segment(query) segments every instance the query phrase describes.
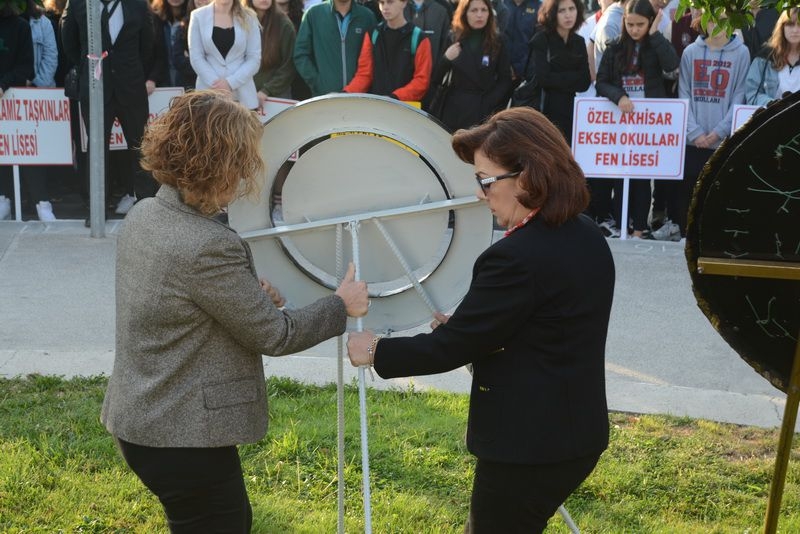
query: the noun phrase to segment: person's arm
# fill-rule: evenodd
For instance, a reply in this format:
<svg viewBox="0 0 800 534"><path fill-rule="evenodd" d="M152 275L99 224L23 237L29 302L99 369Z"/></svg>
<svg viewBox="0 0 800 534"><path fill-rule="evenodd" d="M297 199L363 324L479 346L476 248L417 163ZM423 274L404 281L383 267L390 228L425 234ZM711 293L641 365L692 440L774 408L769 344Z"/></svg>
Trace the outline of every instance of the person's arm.
<svg viewBox="0 0 800 534"><path fill-rule="evenodd" d="M173 45L172 61L177 71L180 73L182 81L185 86L197 76L191 66L189 59L187 40L188 25L182 24L176 33Z"/></svg>
<svg viewBox="0 0 800 534"><path fill-rule="evenodd" d="M142 22L139 36L140 58L145 73L152 72L155 60L155 31L153 23L153 17L148 3L142 0L140 3L140 8L142 11ZM151 77L147 80L154 81Z"/></svg>
<svg viewBox="0 0 800 534"><path fill-rule="evenodd" d="M322 298L306 307L294 310L279 310L251 271L246 251L242 243L234 239L217 237L208 240L198 252L187 278L190 298L240 344L252 351L274 356L289 354L304 350L326 339L343 333L346 325L346 305L343 299L333 294Z"/></svg>
<svg viewBox="0 0 800 534"><path fill-rule="evenodd" d="M64 11L60 20L60 34L63 51L70 64L80 66L82 64L79 22L74 9L74 5L72 0L68 0Z"/></svg>
<svg viewBox="0 0 800 534"><path fill-rule="evenodd" d="M588 64L590 75L591 80L593 83L596 79L596 71L595 62L596 64L595 55L595 47L594 42L590 39L586 47L587 52Z"/></svg>
<svg viewBox="0 0 800 534"><path fill-rule="evenodd" d="M775 88L770 86L768 82L766 69L772 69L768 58L756 57L751 64L747 74L745 87L746 99L746 103L750 105L765 106L774 99Z"/></svg>
<svg viewBox="0 0 800 534"><path fill-rule="evenodd" d="M502 43L496 62L497 76L495 84L486 95L486 100L491 106L490 111L495 111L505 107L512 86L511 65L508 49L505 43Z"/></svg>
<svg viewBox="0 0 800 534"><path fill-rule="evenodd" d="M244 55L244 60L235 71L229 74L225 79L232 90L237 90L246 83L252 80L254 75L258 72L261 60L261 32L257 21L254 16L248 16L244 25L239 26L245 32L246 44Z"/></svg>
<svg viewBox="0 0 800 534"><path fill-rule="evenodd" d="M604 53L597 74L596 87L597 95L608 99L618 105L620 100L624 97L627 98L627 94L622 88L620 80L616 79L614 73L614 57L615 47L609 47Z"/></svg>
<svg viewBox="0 0 800 534"><path fill-rule="evenodd" d="M418 43L418 47L415 56L415 66L413 78L408 84L395 90L391 95L399 100L404 101L422 101L429 88L431 80L432 61L430 39L424 38Z"/></svg>
<svg viewBox="0 0 800 534"><path fill-rule="evenodd" d="M305 13L301 22L295 43L294 55L293 60L297 72L303 79L311 90L313 96L317 94L316 87L316 82L319 75L319 71L315 61L313 53L314 47L313 37L312 18L314 7Z"/></svg>
<svg viewBox="0 0 800 534"><path fill-rule="evenodd" d="M281 95L289 90L295 75L295 70L293 60L293 53L296 33L293 26L289 20L285 19L281 29L280 37L281 41L280 51L281 62L279 66L273 70L273 73L265 83L262 89L267 95Z"/></svg>
<svg viewBox="0 0 800 534"><path fill-rule="evenodd" d="M32 36L29 24L21 19L18 19L20 22L17 42L5 46L14 51L12 67L4 72L0 73L0 88L3 93L13 86L24 87L28 81L34 78L34 58Z"/></svg>
<svg viewBox="0 0 800 534"><path fill-rule="evenodd" d="M402 338L384 338L379 341L375 354L374 363L377 373L384 378L433 374L448 371L503 350L504 344L521 329L537 304L532 301L534 280L529 267L509 251L496 249L481 257L476 265L474 278L464 299L446 323L439 326L431 333Z"/></svg>
<svg viewBox="0 0 800 534"><path fill-rule="evenodd" d="M724 139L730 135L734 109L734 105L745 104L746 79L749 66L749 53L744 46L740 47L738 56L735 60L729 87L732 88L731 100L724 118L713 128L712 132L720 139Z"/></svg>
<svg viewBox="0 0 800 534"><path fill-rule="evenodd" d="M592 74L590 73L589 66L590 65L587 53L587 49L583 37L576 34L577 39L577 43L575 46L575 53L580 58L580 66L578 71L576 71L576 77L573 84L570 89L575 92L578 93L586 91L591 85L593 78Z"/></svg>
<svg viewBox="0 0 800 534"><path fill-rule="evenodd" d="M213 67L208 61L206 57L205 44L203 38L200 24L197 21L197 15L200 15L201 11L193 11L190 16L188 45L189 51L190 63L198 78L202 82L205 87L210 87L219 77Z"/></svg>
<svg viewBox="0 0 800 534"><path fill-rule="evenodd" d="M169 71L167 55L167 45L164 40L163 22L154 13L150 13L153 29L153 53L151 66L147 75L148 93L151 93L153 88L169 83Z"/></svg>
<svg viewBox="0 0 800 534"><path fill-rule="evenodd" d="M681 59L681 63L678 87L678 98L685 99L689 101L687 116L686 138L687 144L693 144L698 137L705 135L705 131L697 122L694 111L695 105L692 96L693 69L692 60L692 50L687 49L690 53L684 53Z"/></svg>
<svg viewBox="0 0 800 534"><path fill-rule="evenodd" d="M659 32L658 32L647 37L655 51L662 70L662 76L666 79L673 80L677 77L680 64L680 60L672 44Z"/></svg>
<svg viewBox="0 0 800 534"><path fill-rule="evenodd" d="M371 33L365 33L361 49L358 57L357 68L352 80L343 88L343 92L352 93L367 93L371 89L373 78L373 47L371 39Z"/></svg>
<svg viewBox="0 0 800 534"><path fill-rule="evenodd" d="M42 54L39 66L39 71L34 73L34 77L31 81L35 87L53 87L55 84L55 76L58 65L58 49L52 24L43 14L39 24L42 26L44 43L42 49Z"/></svg>

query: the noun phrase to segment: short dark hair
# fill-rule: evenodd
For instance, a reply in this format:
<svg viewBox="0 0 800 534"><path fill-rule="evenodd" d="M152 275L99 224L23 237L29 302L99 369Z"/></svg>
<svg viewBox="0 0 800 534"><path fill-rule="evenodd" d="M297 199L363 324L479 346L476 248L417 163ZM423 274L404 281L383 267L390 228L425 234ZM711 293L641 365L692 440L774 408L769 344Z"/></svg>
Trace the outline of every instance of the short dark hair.
<svg viewBox="0 0 800 534"><path fill-rule="evenodd" d="M559 5L562 0L545 0L539 11L537 21L542 27L549 31L556 31L557 27L557 16ZM576 22L570 30L571 34L576 32L584 22L584 6L582 0L571 0L576 8Z"/></svg>
<svg viewBox="0 0 800 534"><path fill-rule="evenodd" d="M537 218L552 226L558 226L584 211L588 205L590 197L583 172L573 157L562 133L542 113L527 107L517 107L498 112L482 124L465 130L457 130L452 139L453 149L462 161L473 164L475 152L480 149L495 163L511 171L522 171L518 179L523 192L516 199L528 209L540 208Z"/></svg>

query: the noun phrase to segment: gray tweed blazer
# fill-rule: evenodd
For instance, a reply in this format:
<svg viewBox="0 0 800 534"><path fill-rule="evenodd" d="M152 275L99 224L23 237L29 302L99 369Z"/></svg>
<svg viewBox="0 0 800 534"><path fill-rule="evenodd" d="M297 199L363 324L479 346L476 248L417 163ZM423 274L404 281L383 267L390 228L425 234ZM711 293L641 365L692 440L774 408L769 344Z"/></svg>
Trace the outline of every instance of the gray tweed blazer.
<svg viewBox="0 0 800 534"><path fill-rule="evenodd" d="M299 310L278 310L260 287L248 245L230 227L204 215L183 203L176 189L163 185L155 198L143 199L129 211L118 237L116 269L116 355L100 418L112 435L135 444L156 447L217 447L258 441L266 434L268 420L267 397L261 355L283 355L298 352L345 331L346 313L343 300L334 294Z"/></svg>

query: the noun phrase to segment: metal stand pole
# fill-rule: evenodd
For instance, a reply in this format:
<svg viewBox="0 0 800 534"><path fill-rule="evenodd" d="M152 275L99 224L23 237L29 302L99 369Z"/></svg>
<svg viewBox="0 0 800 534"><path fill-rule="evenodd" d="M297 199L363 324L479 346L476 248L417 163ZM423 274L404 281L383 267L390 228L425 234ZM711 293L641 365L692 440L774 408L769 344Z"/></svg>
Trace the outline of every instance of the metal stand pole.
<svg viewBox="0 0 800 534"><path fill-rule="evenodd" d="M337 534L344 534L344 520L345 510L344 506L345 494L344 468L345 462L345 418L344 395L344 337L340 335L337 339L338 358L337 367L337 509L338 513ZM336 276L340 283L344 275L343 254L342 224L336 224Z"/></svg>
<svg viewBox="0 0 800 534"><path fill-rule="evenodd" d="M365 518L365 534L372 534L371 515L371 502L367 424L365 370L369 366L360 366L358 370L359 384L358 382L360 413L361 435L362 469L363 485L363 498ZM358 233L358 222L352 222L349 226L352 238L353 260L355 267L355 279L360 280L360 255ZM356 323L356 331L363 331L363 322L362 318L357 318Z"/></svg>
<svg viewBox="0 0 800 534"><path fill-rule="evenodd" d="M104 110L104 93L102 73L102 56L103 58L99 0L87 0L86 9L89 62L89 92L88 157L90 176L90 237L100 238L105 237L105 167Z"/></svg>
<svg viewBox="0 0 800 534"><path fill-rule="evenodd" d="M787 395L776 460L767 509L764 530L764 534L775 534L776 532L787 470L797 418L798 406L800 402L800 341L798 341L795 352L792 370L787 391Z"/></svg>
<svg viewBox="0 0 800 534"><path fill-rule="evenodd" d="M15 216L15 220L18 222L22 221L21 212L21 193L20 182L19 165L13 165L12 168L14 195Z"/></svg>
<svg viewBox="0 0 800 534"><path fill-rule="evenodd" d="M410 266L405 258L400 251L399 248L388 232L388 231L379 219L375 218L373 221L383 236L392 251L398 260L406 275L419 295L430 310L432 314L442 311L436 307L428 293L414 275Z"/></svg>

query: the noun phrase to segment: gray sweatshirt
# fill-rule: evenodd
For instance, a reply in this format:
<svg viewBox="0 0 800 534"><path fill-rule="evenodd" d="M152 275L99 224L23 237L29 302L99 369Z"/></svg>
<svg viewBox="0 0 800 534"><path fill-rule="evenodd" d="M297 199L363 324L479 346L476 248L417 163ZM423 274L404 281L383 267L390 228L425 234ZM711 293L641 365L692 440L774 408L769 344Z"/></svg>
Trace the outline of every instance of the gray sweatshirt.
<svg viewBox="0 0 800 534"><path fill-rule="evenodd" d="M679 98L689 99L689 106L686 141L688 145L699 136L714 131L721 139L714 147L730 134L731 123L733 115L733 106L745 102L745 83L750 61L749 51L740 38L734 35L721 49L710 49L702 36L684 50L681 60L679 82Z"/></svg>

